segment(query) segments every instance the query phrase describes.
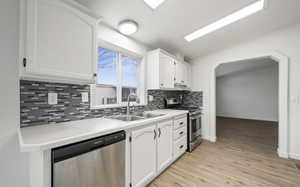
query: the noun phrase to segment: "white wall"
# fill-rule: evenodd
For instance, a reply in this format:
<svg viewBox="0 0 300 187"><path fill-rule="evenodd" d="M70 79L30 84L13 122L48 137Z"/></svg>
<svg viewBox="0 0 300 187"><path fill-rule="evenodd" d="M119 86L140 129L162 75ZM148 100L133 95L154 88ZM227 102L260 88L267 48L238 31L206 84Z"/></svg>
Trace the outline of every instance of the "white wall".
<svg viewBox="0 0 300 187"><path fill-rule="evenodd" d="M17 130L19 127L19 90L18 65L18 59L19 17L19 0L0 0L0 21L1 25L0 28L1 32L0 37L0 54L1 58L0 69L0 85L1 89L0 106L0 187L29 187L28 172L28 158L26 154L20 153L18 143Z"/></svg>
<svg viewBox="0 0 300 187"><path fill-rule="evenodd" d="M99 45L110 48L111 49L115 49L122 52L129 53L134 56L143 56L150 48L147 46L133 39L123 35L116 31L103 24L99 24L98 29L98 33Z"/></svg>
<svg viewBox="0 0 300 187"><path fill-rule="evenodd" d="M290 156L296 158L296 157L300 159L300 138L299 134L300 130L300 117L299 113L300 109L300 86L299 82L300 78L300 39L299 35L300 31L300 22L293 25L272 33L270 33L263 37L234 46L194 60L193 63L193 90L202 90L204 93L204 105L203 128L204 138L209 139L209 106L210 95L209 90L211 75L214 70L215 65L221 62L231 62L237 59L241 59L246 56L254 56L272 52L274 51L282 53L290 58L289 93L290 93L289 120L289 135L290 133L289 142Z"/></svg>
<svg viewBox="0 0 300 187"><path fill-rule="evenodd" d="M230 117L235 118L248 119L259 120L274 121L278 121L278 63L274 62L273 64L265 67L252 69L244 71L235 72L221 77L217 77L216 84L216 108L217 116Z"/></svg>

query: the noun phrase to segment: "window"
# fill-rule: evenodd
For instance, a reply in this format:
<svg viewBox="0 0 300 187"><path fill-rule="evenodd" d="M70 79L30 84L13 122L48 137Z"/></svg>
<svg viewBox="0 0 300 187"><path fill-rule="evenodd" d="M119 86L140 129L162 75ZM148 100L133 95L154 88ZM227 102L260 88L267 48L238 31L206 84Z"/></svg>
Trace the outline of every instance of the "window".
<svg viewBox="0 0 300 187"><path fill-rule="evenodd" d="M138 82L138 63L137 61L126 56L121 55L123 56L121 57L122 71L122 102L126 102L129 95L131 93L137 94Z"/></svg>
<svg viewBox="0 0 300 187"><path fill-rule="evenodd" d="M122 54L102 47L98 47L98 56L97 73L97 77L96 84L91 86L91 106L95 108L99 107L116 106L124 105L130 93L137 94L140 99L141 95L141 86L140 82L141 72L141 62L137 59L133 58L128 55Z"/></svg>
<svg viewBox="0 0 300 187"><path fill-rule="evenodd" d="M103 48L98 47L98 59L97 80L98 90L99 94L96 94L99 96L101 105L112 104L117 104L117 53L104 48Z"/></svg>

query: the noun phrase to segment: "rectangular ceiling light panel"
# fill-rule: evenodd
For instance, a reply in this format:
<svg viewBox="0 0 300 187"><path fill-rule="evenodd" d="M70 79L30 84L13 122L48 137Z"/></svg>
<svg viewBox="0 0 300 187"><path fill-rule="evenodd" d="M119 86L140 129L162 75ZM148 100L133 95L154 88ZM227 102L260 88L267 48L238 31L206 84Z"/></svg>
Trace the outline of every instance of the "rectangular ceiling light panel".
<svg viewBox="0 0 300 187"><path fill-rule="evenodd" d="M147 5L153 9L155 9L165 1L166 0L144 0L144 1Z"/></svg>
<svg viewBox="0 0 300 187"><path fill-rule="evenodd" d="M189 41L189 42L206 35L219 29L237 21L249 16L255 13L264 9L265 1L266 0L260 0L256 2L231 14L231 15L225 17L217 21L198 30L190 34L185 36L185 40Z"/></svg>

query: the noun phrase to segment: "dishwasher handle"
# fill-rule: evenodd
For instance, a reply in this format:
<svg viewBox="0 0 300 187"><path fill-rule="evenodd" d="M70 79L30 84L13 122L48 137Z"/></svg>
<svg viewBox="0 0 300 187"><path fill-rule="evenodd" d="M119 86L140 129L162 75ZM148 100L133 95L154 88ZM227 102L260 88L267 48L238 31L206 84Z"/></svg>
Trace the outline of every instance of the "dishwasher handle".
<svg viewBox="0 0 300 187"><path fill-rule="evenodd" d="M115 133L95 138L76 143L53 149L52 150L52 162L54 163L62 161L76 156L82 154L110 145L124 140L126 139L126 135L125 131L122 131Z"/></svg>

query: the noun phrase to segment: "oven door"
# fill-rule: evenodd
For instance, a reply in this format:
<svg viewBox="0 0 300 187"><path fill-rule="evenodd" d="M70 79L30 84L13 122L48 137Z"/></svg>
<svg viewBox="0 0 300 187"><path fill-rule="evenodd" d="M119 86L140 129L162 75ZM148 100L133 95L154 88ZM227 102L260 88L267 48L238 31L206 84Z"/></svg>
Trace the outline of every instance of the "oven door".
<svg viewBox="0 0 300 187"><path fill-rule="evenodd" d="M198 116L191 116L190 119L190 129L189 127L190 131L189 133L190 135L190 141L192 142L196 140L200 137L201 137L201 115L196 115Z"/></svg>

